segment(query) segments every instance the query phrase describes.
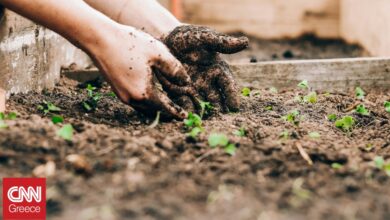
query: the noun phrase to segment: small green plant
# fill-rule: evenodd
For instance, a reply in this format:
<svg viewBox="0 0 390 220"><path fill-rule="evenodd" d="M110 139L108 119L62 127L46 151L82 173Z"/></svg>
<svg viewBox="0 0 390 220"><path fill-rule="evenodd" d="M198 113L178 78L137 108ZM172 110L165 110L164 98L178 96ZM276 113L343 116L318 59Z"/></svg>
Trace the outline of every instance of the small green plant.
<svg viewBox="0 0 390 220"><path fill-rule="evenodd" d="M187 135L194 139L196 139L199 135L202 131L203 133L203 128L199 127L195 127L188 133L187 134Z"/></svg>
<svg viewBox="0 0 390 220"><path fill-rule="evenodd" d="M390 163L386 163L383 157L381 156L376 156L373 161L374 163L374 165L377 169L382 170L389 176L390 176Z"/></svg>
<svg viewBox="0 0 390 220"><path fill-rule="evenodd" d="M366 94L365 94L364 90L360 87L356 87L355 92L355 94L357 98L362 100L364 99Z"/></svg>
<svg viewBox="0 0 390 220"><path fill-rule="evenodd" d="M335 114L329 114L327 117L328 120L333 122L337 120L337 115Z"/></svg>
<svg viewBox="0 0 390 220"><path fill-rule="evenodd" d="M0 129L3 129L8 128L8 125L6 124L4 120L0 120Z"/></svg>
<svg viewBox="0 0 390 220"><path fill-rule="evenodd" d="M117 98L117 97L115 93L111 91L112 92L110 92L106 94L108 97Z"/></svg>
<svg viewBox="0 0 390 220"><path fill-rule="evenodd" d="M57 124L62 123L64 122L64 118L62 116L58 115L53 115L51 119L53 123L53 124Z"/></svg>
<svg viewBox="0 0 390 220"><path fill-rule="evenodd" d="M300 121L300 114L298 110L294 110L288 114L284 116L283 115L283 119L297 126L299 125Z"/></svg>
<svg viewBox="0 0 390 220"><path fill-rule="evenodd" d="M191 111L188 115L188 118L184 120L184 124L187 128L200 127L202 126L202 120L200 116L195 113L191 113Z"/></svg>
<svg viewBox="0 0 390 220"><path fill-rule="evenodd" d="M88 99L83 102L82 105L85 110L89 112L96 110L98 103L102 96L102 95L94 90L98 89L90 84L88 84L86 90L87 90L88 98Z"/></svg>
<svg viewBox="0 0 390 220"><path fill-rule="evenodd" d="M273 106L266 106L264 109L268 111L272 111L273 110Z"/></svg>
<svg viewBox="0 0 390 220"><path fill-rule="evenodd" d="M8 113L8 114L1 112L0 113L0 120L15 120L17 117L17 113L13 112Z"/></svg>
<svg viewBox="0 0 390 220"><path fill-rule="evenodd" d="M385 110L386 112L390 113L390 101L386 101L384 104Z"/></svg>
<svg viewBox="0 0 390 220"><path fill-rule="evenodd" d="M62 109L53 104L54 103L44 101L43 104L39 105L38 106L38 110L43 111L45 115L49 113L57 113L62 111Z"/></svg>
<svg viewBox="0 0 390 220"><path fill-rule="evenodd" d="M234 135L241 137L245 137L247 133L245 128L243 127L241 127L241 128L233 132Z"/></svg>
<svg viewBox="0 0 390 220"><path fill-rule="evenodd" d="M241 92L243 96L248 97L250 96L251 90L252 89L246 87L244 88L243 88Z"/></svg>
<svg viewBox="0 0 390 220"><path fill-rule="evenodd" d="M303 100L304 102L313 104L317 103L318 98L317 97L317 93L315 92L310 92L309 94L303 97Z"/></svg>
<svg viewBox="0 0 390 220"><path fill-rule="evenodd" d="M70 124L65 124L67 125L63 125L62 128L57 131L57 135L65 140L70 141L72 141L73 137L74 130L72 125Z"/></svg>
<svg viewBox="0 0 390 220"><path fill-rule="evenodd" d="M344 132L348 132L352 131L353 127L355 124L355 119L353 117L349 116L344 116L343 118L336 121L335 124L336 127L344 131Z"/></svg>
<svg viewBox="0 0 390 220"><path fill-rule="evenodd" d="M232 156L235 154L236 148L235 144L229 142L229 140L227 136L223 134L216 133L212 133L209 137L208 140L209 146L213 148L220 147L222 147L225 151L227 153Z"/></svg>
<svg viewBox="0 0 390 220"><path fill-rule="evenodd" d="M308 134L310 138L315 139L317 139L321 137L321 134L318 132L311 132Z"/></svg>
<svg viewBox="0 0 390 220"><path fill-rule="evenodd" d="M213 109L213 106L209 103L211 102L208 102L200 101L201 110L200 117L203 118L204 116L205 115L209 115Z"/></svg>
<svg viewBox="0 0 390 220"><path fill-rule="evenodd" d="M344 166L342 164L338 163L334 162L336 163L332 163L331 166L333 169L340 169Z"/></svg>
<svg viewBox="0 0 390 220"><path fill-rule="evenodd" d="M358 114L366 116L370 115L370 114L369 112L363 104L361 104L357 106L355 110Z"/></svg>
<svg viewBox="0 0 390 220"><path fill-rule="evenodd" d="M279 138L284 139L286 140L290 138L290 132L286 130L284 131L279 134Z"/></svg>
<svg viewBox="0 0 390 220"><path fill-rule="evenodd" d="M307 80L304 80L300 82L297 86L302 89L306 89L304 90L309 89L309 85Z"/></svg>

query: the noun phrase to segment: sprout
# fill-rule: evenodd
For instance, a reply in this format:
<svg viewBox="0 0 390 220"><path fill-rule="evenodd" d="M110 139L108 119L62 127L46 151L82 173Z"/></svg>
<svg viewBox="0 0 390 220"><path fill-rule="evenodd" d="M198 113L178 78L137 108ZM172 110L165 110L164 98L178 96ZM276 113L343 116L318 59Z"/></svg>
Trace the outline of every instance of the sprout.
<svg viewBox="0 0 390 220"><path fill-rule="evenodd" d="M73 137L74 130L72 125L71 124L68 124L64 125L61 129L57 131L57 135L65 140L70 141L72 141Z"/></svg>
<svg viewBox="0 0 390 220"><path fill-rule="evenodd" d="M343 130L344 132L348 132L352 131L353 127L355 124L355 119L353 117L349 116L345 116L341 119L336 121L335 124L336 127Z"/></svg>
<svg viewBox="0 0 390 220"><path fill-rule="evenodd" d="M251 91L252 90L246 87L244 88L243 88L241 92L243 96L248 97L250 96Z"/></svg>
<svg viewBox="0 0 390 220"><path fill-rule="evenodd" d="M363 89L361 87L357 87L355 90L355 94L357 98L363 100L365 97L365 93Z"/></svg>

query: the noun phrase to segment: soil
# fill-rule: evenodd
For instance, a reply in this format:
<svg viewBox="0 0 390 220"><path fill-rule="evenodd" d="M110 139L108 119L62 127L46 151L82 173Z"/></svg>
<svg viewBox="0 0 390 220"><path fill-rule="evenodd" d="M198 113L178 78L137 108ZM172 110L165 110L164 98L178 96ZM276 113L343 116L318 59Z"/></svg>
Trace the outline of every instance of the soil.
<svg viewBox="0 0 390 220"><path fill-rule="evenodd" d="M311 35L306 35L295 39L287 39L275 40L261 39L254 37L249 37L250 40L249 49L237 54L223 56L229 61L237 63L253 63L263 61L296 60L307 59L319 59L342 58L366 57L370 55L365 49L358 45L354 44L349 44L342 40L338 39L321 39ZM240 36L243 34L235 34L234 35Z"/></svg>
<svg viewBox="0 0 390 220"><path fill-rule="evenodd" d="M24 95L13 95L8 102L8 110L18 112L18 119L7 121L9 128L0 130L0 177L47 176L47 199L48 219L357 219L390 219L390 178L385 172L374 167L373 159L378 155L390 160L390 114L386 113L383 106L384 101L390 99L389 92L369 91L364 103L371 112L370 116L361 116L355 113L343 111L361 101L354 98L354 93L336 94L319 93L318 104L303 104L293 100L299 94L303 95L302 90L290 90L275 92L268 89L260 89L259 94L243 98L239 113L234 113L215 115L204 121L205 131L196 142L186 137L187 130L180 121L161 122L154 128L149 127L151 121L140 116L116 98L104 95L95 112L86 113L79 103L87 98L87 92L74 81L64 78L54 90L37 93L32 92ZM54 125L49 117L36 108L44 101L52 102L61 109L66 123L71 123L76 131L72 141L66 141L55 134L62 125ZM207 136L212 132L226 133L238 148L234 156L230 156L219 148L211 149L207 143ZM334 127L334 122L327 121L326 116L332 112L340 116L353 115L357 123L352 132L346 133ZM281 118L293 109L300 110L302 117L298 127ZM296 147L300 145L313 161L311 166L300 154ZM244 126L247 132L247 137L235 137L232 132ZM104 83L98 91L106 95L110 88ZM319 132L322 137L314 139L309 137L308 132ZM280 138L280 133L288 130L290 138ZM338 169L332 168L334 162L343 166ZM272 105L272 110L265 109Z"/></svg>

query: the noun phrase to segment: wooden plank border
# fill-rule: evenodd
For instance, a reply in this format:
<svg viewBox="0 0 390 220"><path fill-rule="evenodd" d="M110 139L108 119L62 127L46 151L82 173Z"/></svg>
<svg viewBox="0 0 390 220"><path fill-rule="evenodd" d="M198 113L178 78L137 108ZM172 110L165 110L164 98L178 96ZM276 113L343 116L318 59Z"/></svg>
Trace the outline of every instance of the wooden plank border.
<svg viewBox="0 0 390 220"><path fill-rule="evenodd" d="M317 90L332 91L346 91L357 86L361 86L365 88L386 89L390 89L390 58L350 58L346 59L335 59L313 60L285 61L269 62L265 62L253 64L242 64L230 65L236 78L240 85L260 88L265 87L275 87L279 89L284 88L295 88L298 83L303 80L308 80L312 88Z"/></svg>

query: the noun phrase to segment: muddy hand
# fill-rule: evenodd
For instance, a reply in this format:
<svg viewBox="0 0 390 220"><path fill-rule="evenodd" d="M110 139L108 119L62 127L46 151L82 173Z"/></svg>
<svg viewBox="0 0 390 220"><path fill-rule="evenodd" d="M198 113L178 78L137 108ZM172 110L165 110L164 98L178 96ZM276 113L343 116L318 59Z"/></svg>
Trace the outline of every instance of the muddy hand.
<svg viewBox="0 0 390 220"><path fill-rule="evenodd" d="M91 50L91 55L99 68L103 73L120 99L142 113L154 116L157 111L161 111L163 116L172 118L183 119L187 117L187 112L177 105L160 89L156 85L156 75L165 81L159 82L165 86L168 82L171 87L184 90L183 94L190 96L195 94L190 88L191 79L182 65L169 51L164 44L145 33L127 26L120 25L116 28L107 32L107 36L97 49Z"/></svg>
<svg viewBox="0 0 390 220"><path fill-rule="evenodd" d="M204 100L211 102L217 109L228 111L238 111L240 103L238 95L238 90L229 67L227 63L220 57L219 53L230 54L239 52L248 47L250 41L245 37L234 37L219 33L209 28L205 27L188 25L178 27L169 34L164 40L165 43L174 55L183 63L197 90ZM181 101L186 100L186 98L180 97ZM189 105L184 107L188 109ZM187 101L186 104L191 103Z"/></svg>

